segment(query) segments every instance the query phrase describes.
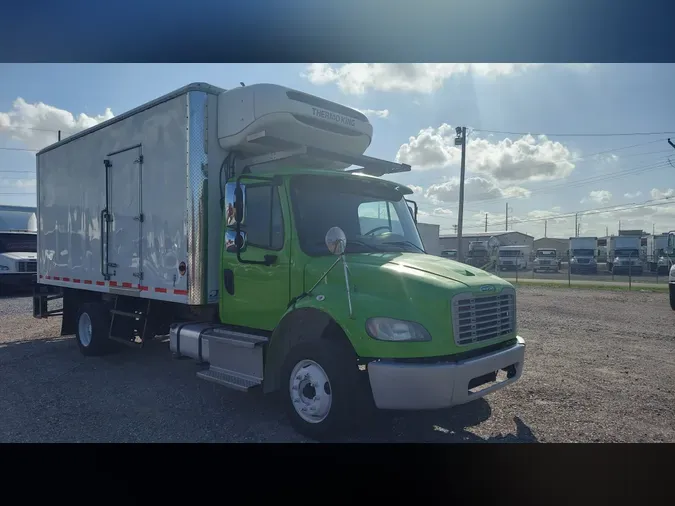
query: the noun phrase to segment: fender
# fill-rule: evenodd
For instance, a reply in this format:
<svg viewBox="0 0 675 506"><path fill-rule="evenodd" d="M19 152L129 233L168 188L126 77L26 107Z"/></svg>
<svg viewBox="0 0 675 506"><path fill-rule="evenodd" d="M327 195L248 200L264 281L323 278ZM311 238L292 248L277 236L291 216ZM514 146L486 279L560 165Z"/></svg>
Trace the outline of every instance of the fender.
<svg viewBox="0 0 675 506"><path fill-rule="evenodd" d="M343 336L345 340L349 341L346 331L340 326L332 315L323 308L317 308L314 299L307 297L288 309L273 332L267 349L264 373L263 393L272 393L280 388L279 373L282 364L288 352L298 343L325 338L334 338L338 336Z"/></svg>

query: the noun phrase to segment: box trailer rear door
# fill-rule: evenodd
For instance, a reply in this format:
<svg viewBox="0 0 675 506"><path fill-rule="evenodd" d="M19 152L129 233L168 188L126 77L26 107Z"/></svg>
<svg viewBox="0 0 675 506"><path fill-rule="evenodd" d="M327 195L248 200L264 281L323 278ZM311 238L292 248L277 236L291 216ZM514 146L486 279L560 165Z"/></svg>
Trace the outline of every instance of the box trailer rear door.
<svg viewBox="0 0 675 506"><path fill-rule="evenodd" d="M102 218L106 222L102 256L103 272L114 287L114 281L119 287L136 288L142 278L141 252L142 214L141 192L142 168L141 146L136 146L108 155L106 160L107 180L106 203L108 219Z"/></svg>

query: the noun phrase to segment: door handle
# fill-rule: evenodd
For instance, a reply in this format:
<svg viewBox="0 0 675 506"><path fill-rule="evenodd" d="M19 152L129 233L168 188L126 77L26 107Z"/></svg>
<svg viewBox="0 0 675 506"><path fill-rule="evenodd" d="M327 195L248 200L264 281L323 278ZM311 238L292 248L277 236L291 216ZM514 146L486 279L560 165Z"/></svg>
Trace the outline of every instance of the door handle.
<svg viewBox="0 0 675 506"><path fill-rule="evenodd" d="M230 269L225 269L223 273L223 280L225 289L230 295L234 295L234 272Z"/></svg>

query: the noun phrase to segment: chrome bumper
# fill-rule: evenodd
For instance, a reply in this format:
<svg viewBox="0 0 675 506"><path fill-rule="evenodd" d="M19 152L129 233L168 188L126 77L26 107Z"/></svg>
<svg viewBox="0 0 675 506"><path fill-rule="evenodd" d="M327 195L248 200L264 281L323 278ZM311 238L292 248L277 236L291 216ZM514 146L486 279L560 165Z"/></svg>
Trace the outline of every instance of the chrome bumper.
<svg viewBox="0 0 675 506"><path fill-rule="evenodd" d="M475 400L504 387L518 380L522 374L525 352L525 341L518 335L516 344L508 348L486 355L458 362L431 364L412 364L381 360L369 363L368 368L370 383L375 404L380 409L413 410L440 409L462 404ZM516 374L512 377L475 392L469 391L469 384L472 380L511 366L515 366Z"/></svg>

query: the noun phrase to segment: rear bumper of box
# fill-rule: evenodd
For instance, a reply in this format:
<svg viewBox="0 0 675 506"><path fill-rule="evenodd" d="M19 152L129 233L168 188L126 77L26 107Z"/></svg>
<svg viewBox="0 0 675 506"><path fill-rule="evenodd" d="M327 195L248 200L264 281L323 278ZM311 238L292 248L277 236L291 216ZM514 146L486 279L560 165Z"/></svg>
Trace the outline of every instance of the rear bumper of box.
<svg viewBox="0 0 675 506"><path fill-rule="evenodd" d="M439 409L462 404L475 400L504 387L518 380L522 374L525 351L525 341L518 335L516 345L482 356L462 361L418 364L404 363L387 360L378 360L368 364L369 379L375 404L379 409L416 410ZM511 376L502 381L496 382L476 392L472 392L469 387L472 380L509 368Z"/></svg>

